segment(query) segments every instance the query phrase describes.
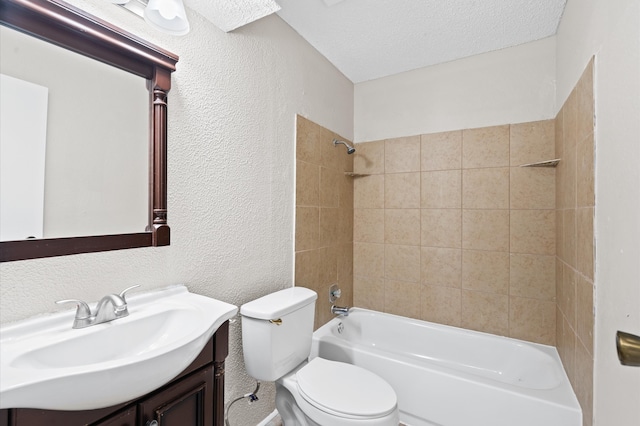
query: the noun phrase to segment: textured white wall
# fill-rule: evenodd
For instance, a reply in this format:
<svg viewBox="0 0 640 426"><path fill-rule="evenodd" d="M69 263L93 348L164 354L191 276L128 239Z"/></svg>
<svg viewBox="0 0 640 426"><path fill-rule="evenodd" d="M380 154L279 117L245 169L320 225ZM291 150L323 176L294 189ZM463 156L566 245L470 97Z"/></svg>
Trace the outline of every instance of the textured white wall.
<svg viewBox="0 0 640 426"><path fill-rule="evenodd" d="M636 0L624 0L613 2L606 0L590 0L578 2L569 0L558 34L558 101L560 106L568 96L591 56L595 54L596 148L596 200L595 237L596 241L595 312L594 425L599 426L636 424L640 416L640 368L620 366L616 354L614 339L616 329L640 335L640 170L638 166L640 162L640 3Z"/></svg>
<svg viewBox="0 0 640 426"><path fill-rule="evenodd" d="M126 11L105 2L73 0L74 4L180 56L169 97L168 202L172 241L169 247L148 248L5 263L0 265L0 321L4 323L55 310L54 300L72 297L95 301L105 294L138 283L146 290L183 282L192 291L238 305L270 292L293 285L294 152L295 114L300 114L350 139L353 135L353 84L277 16L268 17L226 35L194 12L188 11L192 29L190 34L181 38L163 35L147 28L143 21ZM252 391L254 384L243 369L238 323L231 325L231 344L227 367L227 399ZM241 402L231 412L232 426L255 424L273 410L273 387L265 385L260 392L261 400L249 408Z"/></svg>
<svg viewBox="0 0 640 426"><path fill-rule="evenodd" d="M410 135L548 119L555 117L555 37L535 42L403 73L355 85L355 142L363 142Z"/></svg>

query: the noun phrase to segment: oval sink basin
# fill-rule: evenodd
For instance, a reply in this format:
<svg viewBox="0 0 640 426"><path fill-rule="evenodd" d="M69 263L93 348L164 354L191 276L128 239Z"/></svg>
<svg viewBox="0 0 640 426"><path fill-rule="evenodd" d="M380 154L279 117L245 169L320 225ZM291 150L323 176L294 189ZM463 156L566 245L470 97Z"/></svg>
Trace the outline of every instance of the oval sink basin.
<svg viewBox="0 0 640 426"><path fill-rule="evenodd" d="M220 325L237 313L236 306L207 297L191 293L182 286L126 297L130 316L81 329L71 329L76 310L22 321L0 328L0 408L33 408L63 410L84 410L108 407L139 397L160 387L181 373L198 355Z"/></svg>

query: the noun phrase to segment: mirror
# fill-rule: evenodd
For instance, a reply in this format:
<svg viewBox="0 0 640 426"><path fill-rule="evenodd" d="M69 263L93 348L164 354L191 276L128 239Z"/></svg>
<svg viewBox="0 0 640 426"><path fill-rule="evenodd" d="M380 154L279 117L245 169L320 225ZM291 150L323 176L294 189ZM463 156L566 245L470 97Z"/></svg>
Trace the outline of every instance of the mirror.
<svg viewBox="0 0 640 426"><path fill-rule="evenodd" d="M168 245L171 241L166 212L166 95L170 88L170 79L178 57L135 37L59 0L3 0L0 6L3 42L6 35L30 39L31 43L44 41L65 49L55 55L85 55L75 59L92 69L81 73L90 74L89 85L93 83L93 90L84 89L79 92L89 92L86 100L79 101L78 94L70 90L49 89L50 93L70 92L72 101L59 101L59 95L54 95L57 102L82 104L93 113L80 120L74 119L79 112L66 111L70 119L66 124L55 124L49 112L48 127L64 127L68 129L89 128L91 132L80 137L75 146L63 154L48 145L56 143L47 129L46 143L46 185L44 222L47 228L42 239L21 239L0 242L0 261L9 261L139 247ZM90 169L102 186L92 183L86 192L70 188L74 179L54 171L57 164L64 169ZM104 178L95 164L104 159L111 170L129 177L142 175L142 183L129 194L118 180L112 177ZM111 121L106 127L119 123L126 131L118 133L114 128L111 141L95 142L101 124L88 125L84 122L97 116ZM135 101L120 95L108 101L104 92L137 92ZM99 113L98 103L119 102L110 105L112 111L125 112L121 115ZM62 65L48 70L47 74L59 76L79 70L64 70ZM89 211L90 220L72 218L76 211ZM122 198L108 201L104 206L97 202L107 194L112 194ZM120 220L133 209L139 212L131 222ZM114 88L115 80L131 85L131 89ZM68 197L54 200L48 191L57 184L55 195ZM83 194L82 198L71 201L67 193ZM62 213L57 218L52 216L57 204ZM82 157L82 151L92 154L94 158ZM106 210L105 218L100 218L99 213ZM50 109L54 103L50 97L48 104ZM71 139L66 134L57 139ZM137 145L135 155L129 150ZM149 139L149 144L136 139ZM89 235L97 230L100 235ZM124 145L116 145L124 140Z"/></svg>

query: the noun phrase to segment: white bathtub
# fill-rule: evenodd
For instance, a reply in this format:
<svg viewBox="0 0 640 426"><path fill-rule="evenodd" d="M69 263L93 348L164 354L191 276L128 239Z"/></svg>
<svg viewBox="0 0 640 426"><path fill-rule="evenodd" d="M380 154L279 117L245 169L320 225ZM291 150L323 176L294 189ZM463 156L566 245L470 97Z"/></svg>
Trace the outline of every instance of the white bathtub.
<svg viewBox="0 0 640 426"><path fill-rule="evenodd" d="M389 382L397 393L401 422L413 426L582 426L581 411L555 348L548 346L356 308L352 308L349 317L336 318L314 332L311 357L319 357L356 364L374 372Z"/></svg>

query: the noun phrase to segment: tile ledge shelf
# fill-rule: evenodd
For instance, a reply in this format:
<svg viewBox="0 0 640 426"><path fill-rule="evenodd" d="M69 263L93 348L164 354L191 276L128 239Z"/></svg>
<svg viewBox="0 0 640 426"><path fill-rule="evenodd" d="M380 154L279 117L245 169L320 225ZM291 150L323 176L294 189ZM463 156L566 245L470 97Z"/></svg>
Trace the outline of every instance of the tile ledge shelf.
<svg viewBox="0 0 640 426"><path fill-rule="evenodd" d="M551 167L555 168L557 166L561 159L557 159L549 160L531 163L520 165L520 167Z"/></svg>
<svg viewBox="0 0 640 426"><path fill-rule="evenodd" d="M345 177L346 176L355 178L364 177L370 176L370 174L365 174L350 172L344 172Z"/></svg>

